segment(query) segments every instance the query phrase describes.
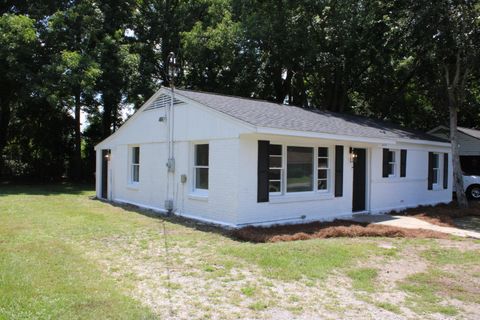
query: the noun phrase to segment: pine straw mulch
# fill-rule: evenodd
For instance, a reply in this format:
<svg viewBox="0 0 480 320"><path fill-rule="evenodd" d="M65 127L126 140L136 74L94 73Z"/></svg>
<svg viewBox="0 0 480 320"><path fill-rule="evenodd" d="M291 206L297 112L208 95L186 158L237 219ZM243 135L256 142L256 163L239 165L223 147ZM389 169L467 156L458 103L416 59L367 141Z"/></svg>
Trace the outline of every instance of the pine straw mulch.
<svg viewBox="0 0 480 320"><path fill-rule="evenodd" d="M410 229L381 225L375 224L361 223L348 220L335 220L331 222L315 222L304 224L284 225L280 225L268 227L247 227L233 231L232 234L235 238L246 241L266 243L267 242L278 242L326 238L339 237L393 237L420 238L433 238L444 239L449 238L449 235L435 231L419 229Z"/></svg>
<svg viewBox="0 0 480 320"><path fill-rule="evenodd" d="M398 213L392 213L393 215L397 214L411 216L439 226L456 227L454 220L456 218L460 218L470 216L480 216L480 201L471 201L469 204L469 208L465 209L459 209L456 200L448 204L441 204L433 206L420 206L416 208L408 209L402 212Z"/></svg>

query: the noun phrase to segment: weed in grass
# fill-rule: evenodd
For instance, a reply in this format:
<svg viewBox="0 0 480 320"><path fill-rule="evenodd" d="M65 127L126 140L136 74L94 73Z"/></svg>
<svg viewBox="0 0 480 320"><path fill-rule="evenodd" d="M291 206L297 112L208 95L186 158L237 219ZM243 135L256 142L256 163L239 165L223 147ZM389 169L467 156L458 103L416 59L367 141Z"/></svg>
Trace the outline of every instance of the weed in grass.
<svg viewBox="0 0 480 320"><path fill-rule="evenodd" d="M267 309L268 307L267 303L261 301L257 301L249 305L249 307L251 310L258 311L262 311Z"/></svg>
<svg viewBox="0 0 480 320"><path fill-rule="evenodd" d="M355 269L347 272L348 276L352 279L352 285L354 289L363 291L368 292L375 292L375 287L374 283L376 278L378 274L378 270L371 268L361 268L359 269Z"/></svg>
<svg viewBox="0 0 480 320"><path fill-rule="evenodd" d="M140 248L143 250L147 250L149 246L149 242L145 239L141 239L140 242Z"/></svg>
<svg viewBox="0 0 480 320"><path fill-rule="evenodd" d="M402 315L402 312L399 306L393 304L385 301L380 301L382 302L375 302L374 304L378 307L396 314Z"/></svg>
<svg viewBox="0 0 480 320"><path fill-rule="evenodd" d="M249 286L241 288L241 292L246 296L248 297L252 297L255 293L256 292L256 288L252 286Z"/></svg>
<svg viewBox="0 0 480 320"><path fill-rule="evenodd" d="M208 265L206 266L202 269L206 272L214 272L216 269L212 266Z"/></svg>
<svg viewBox="0 0 480 320"><path fill-rule="evenodd" d="M297 306L289 306L288 305L287 310L296 315L300 315L303 311L304 310L303 307L299 306L295 305Z"/></svg>

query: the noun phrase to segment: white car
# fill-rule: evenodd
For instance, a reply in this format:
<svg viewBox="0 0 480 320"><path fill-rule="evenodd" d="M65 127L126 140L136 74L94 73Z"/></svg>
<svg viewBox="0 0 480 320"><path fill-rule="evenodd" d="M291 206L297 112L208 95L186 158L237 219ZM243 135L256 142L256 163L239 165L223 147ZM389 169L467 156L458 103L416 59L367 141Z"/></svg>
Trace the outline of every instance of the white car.
<svg viewBox="0 0 480 320"><path fill-rule="evenodd" d="M464 188L467 196L468 198L477 200L480 199L480 176L478 175L463 175L463 180Z"/></svg>

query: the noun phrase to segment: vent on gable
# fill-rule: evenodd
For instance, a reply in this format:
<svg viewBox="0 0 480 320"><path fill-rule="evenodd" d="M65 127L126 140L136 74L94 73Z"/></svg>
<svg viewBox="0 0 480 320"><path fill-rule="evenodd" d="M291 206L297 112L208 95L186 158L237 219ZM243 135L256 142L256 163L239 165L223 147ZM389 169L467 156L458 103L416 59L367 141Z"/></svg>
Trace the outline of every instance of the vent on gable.
<svg viewBox="0 0 480 320"><path fill-rule="evenodd" d="M166 94L161 94L161 95L157 97L157 98L151 105L147 107L144 111L161 108L165 107L171 104L171 96ZM184 103L184 102L176 98L174 100L174 105L176 105Z"/></svg>

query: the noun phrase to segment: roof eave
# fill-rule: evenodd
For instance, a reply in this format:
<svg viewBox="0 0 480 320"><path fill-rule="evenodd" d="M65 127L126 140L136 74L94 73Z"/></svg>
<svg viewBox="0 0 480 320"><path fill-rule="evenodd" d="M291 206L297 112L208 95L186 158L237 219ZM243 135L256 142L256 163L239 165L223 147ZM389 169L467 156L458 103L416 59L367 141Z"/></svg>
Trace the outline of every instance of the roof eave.
<svg viewBox="0 0 480 320"><path fill-rule="evenodd" d="M264 127L258 127L256 131L258 133L264 134L281 135L299 137L313 138L333 140L358 142L378 144L395 144L395 139L381 139L377 138L361 137L344 135L324 133L316 132L304 131L300 131L287 129L283 129Z"/></svg>
<svg viewBox="0 0 480 320"><path fill-rule="evenodd" d="M435 146L442 147L449 147L452 145L450 143L426 140L407 139L391 138L386 139L365 137L354 136L334 134L316 132L302 131L264 127L258 127L255 133L278 135L323 139L344 141L357 142L377 144L388 144L405 143L425 145Z"/></svg>

